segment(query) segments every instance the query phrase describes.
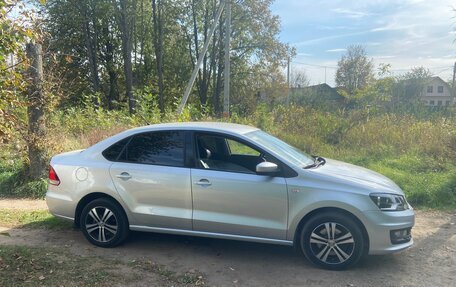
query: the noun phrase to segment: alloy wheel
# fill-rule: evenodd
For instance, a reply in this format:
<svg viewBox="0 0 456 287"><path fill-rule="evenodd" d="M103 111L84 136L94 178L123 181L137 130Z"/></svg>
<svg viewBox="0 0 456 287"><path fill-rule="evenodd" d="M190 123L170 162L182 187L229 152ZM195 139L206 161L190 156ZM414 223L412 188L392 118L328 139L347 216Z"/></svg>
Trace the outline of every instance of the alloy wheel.
<svg viewBox="0 0 456 287"><path fill-rule="evenodd" d="M324 264L341 264L348 260L352 256L355 249L355 241L351 232L342 224L334 222L326 222L319 225L311 232L309 241L310 245L310 249L313 255Z"/></svg>
<svg viewBox="0 0 456 287"><path fill-rule="evenodd" d="M111 241L116 235L118 230L118 221L115 215L111 210L106 207L98 206L91 209L88 213L85 220L85 228L89 236L94 240L98 242L103 243Z"/></svg>

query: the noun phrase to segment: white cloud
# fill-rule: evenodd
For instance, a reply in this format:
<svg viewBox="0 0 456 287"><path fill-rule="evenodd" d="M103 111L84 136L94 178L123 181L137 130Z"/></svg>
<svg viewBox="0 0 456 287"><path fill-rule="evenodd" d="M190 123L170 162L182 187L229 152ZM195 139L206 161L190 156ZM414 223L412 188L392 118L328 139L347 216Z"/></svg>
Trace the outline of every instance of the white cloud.
<svg viewBox="0 0 456 287"><path fill-rule="evenodd" d="M348 50L345 48L336 48L334 49L329 49L325 51L329 53L333 53L344 52Z"/></svg>
<svg viewBox="0 0 456 287"><path fill-rule="evenodd" d="M299 52L295 55L305 57L311 57L312 55L313 54L303 52Z"/></svg>
<svg viewBox="0 0 456 287"><path fill-rule="evenodd" d="M377 27L370 30L372 32L389 31L393 31L410 29L416 26L415 24L405 25L394 22L395 23L390 23L386 25Z"/></svg>
<svg viewBox="0 0 456 287"><path fill-rule="evenodd" d="M341 34L337 34L329 36L325 36L308 40L301 41L293 43L292 44L296 46L301 46L310 45L337 39L350 37L355 36L357 36L369 33L370 31L366 30L368 31L362 31L350 33Z"/></svg>
<svg viewBox="0 0 456 287"><path fill-rule="evenodd" d="M352 18L362 18L371 15L371 13L360 11L353 10L344 8L334 8L336 9L332 9L332 11L338 14L341 14L347 17Z"/></svg>
<svg viewBox="0 0 456 287"><path fill-rule="evenodd" d="M378 55L374 56L371 58L379 60L382 59L392 59L398 57L394 55Z"/></svg>

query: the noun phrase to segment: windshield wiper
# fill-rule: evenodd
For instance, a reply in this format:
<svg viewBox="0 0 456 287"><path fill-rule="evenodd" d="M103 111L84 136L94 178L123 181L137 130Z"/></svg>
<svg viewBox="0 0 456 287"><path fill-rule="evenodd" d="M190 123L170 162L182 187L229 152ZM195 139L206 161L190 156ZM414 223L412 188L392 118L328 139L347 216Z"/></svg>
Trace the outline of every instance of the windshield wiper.
<svg viewBox="0 0 456 287"><path fill-rule="evenodd" d="M308 165L304 167L304 169L315 168L319 167L320 166L325 164L326 162L326 161L323 157L317 156L313 156L314 160L314 163Z"/></svg>

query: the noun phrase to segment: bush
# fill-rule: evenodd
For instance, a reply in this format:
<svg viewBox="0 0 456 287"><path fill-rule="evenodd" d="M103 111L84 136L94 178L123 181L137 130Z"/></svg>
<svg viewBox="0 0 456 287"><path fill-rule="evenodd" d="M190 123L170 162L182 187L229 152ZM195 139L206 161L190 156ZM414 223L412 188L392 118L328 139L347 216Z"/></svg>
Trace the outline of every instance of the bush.
<svg viewBox="0 0 456 287"><path fill-rule="evenodd" d="M406 114L378 113L373 114L366 110L338 110L331 112L299 106L278 106L271 108L265 105L259 105L253 114L246 116L233 113L229 121L256 126L309 153L345 161L372 169L389 177L405 191L412 205L437 208L456 206L456 128L456 117L435 116L421 117ZM150 94L139 95L138 113L130 117L126 110L112 111L94 108L89 104L83 108L73 108L57 111L48 118L49 131L48 136L49 156L65 151L85 148L107 137L126 129L150 123L182 121L212 121L225 119L213 119L198 107L194 106L187 107L181 115L169 111L160 119L158 108L152 104L154 100ZM44 195L46 185L44 181L26 182L23 148L10 149L2 155L5 163L0 168L0 194L14 196L40 197Z"/></svg>

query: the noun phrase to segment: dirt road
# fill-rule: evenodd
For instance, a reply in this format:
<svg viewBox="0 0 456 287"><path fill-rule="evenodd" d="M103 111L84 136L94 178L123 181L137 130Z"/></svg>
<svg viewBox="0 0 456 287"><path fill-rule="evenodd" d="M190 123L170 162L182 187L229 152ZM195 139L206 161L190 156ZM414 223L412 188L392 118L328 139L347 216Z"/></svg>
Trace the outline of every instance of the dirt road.
<svg viewBox="0 0 456 287"><path fill-rule="evenodd" d="M104 258L117 259L130 262L134 260L148 260L164 265L169 269L178 272L199 271L206 275L208 286L456 286L456 213L430 212L418 211L416 226L413 230L415 244L413 248L398 254L383 256L372 256L352 270L335 272L317 269L288 247L194 237L139 233L132 233L127 243L114 249L105 249L94 247L87 242L80 231L71 229L67 230L19 229L0 228L0 232L7 232L10 236L0 236L0 244L35 246L63 247L75 254L86 256L98 256Z"/></svg>

